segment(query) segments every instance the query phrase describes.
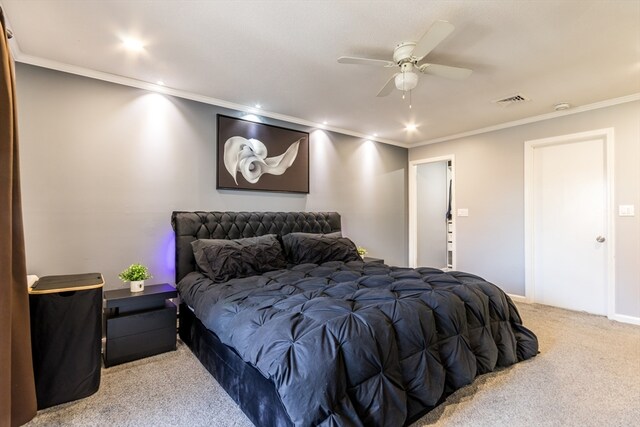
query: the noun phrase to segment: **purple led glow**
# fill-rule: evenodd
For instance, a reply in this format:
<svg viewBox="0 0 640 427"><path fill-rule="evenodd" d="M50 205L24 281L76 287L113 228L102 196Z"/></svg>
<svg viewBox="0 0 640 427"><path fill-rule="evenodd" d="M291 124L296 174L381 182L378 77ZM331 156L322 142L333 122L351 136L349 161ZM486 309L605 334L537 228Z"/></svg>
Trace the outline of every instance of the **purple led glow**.
<svg viewBox="0 0 640 427"><path fill-rule="evenodd" d="M155 270L153 273L155 278L160 282L167 282L175 284L175 243L173 230L169 230L162 237L159 245L154 255Z"/></svg>

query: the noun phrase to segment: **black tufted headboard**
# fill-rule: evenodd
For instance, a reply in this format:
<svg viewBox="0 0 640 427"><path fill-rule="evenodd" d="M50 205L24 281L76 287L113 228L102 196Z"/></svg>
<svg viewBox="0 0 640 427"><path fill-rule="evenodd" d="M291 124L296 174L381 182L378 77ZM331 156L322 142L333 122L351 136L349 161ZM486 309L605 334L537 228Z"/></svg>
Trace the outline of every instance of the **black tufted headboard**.
<svg viewBox="0 0 640 427"><path fill-rule="evenodd" d="M340 215L335 212L206 212L202 211L190 212L173 211L171 219L172 226L175 232L176 267L176 284L187 274L196 269L191 243L198 239L234 239L272 234L283 235L293 232L326 233L341 231L341 222Z"/></svg>

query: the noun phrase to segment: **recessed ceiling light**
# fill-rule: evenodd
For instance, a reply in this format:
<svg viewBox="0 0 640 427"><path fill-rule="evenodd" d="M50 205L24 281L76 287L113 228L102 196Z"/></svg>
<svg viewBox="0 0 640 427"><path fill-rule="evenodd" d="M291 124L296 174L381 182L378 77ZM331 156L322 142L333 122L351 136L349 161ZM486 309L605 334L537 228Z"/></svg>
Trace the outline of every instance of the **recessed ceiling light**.
<svg viewBox="0 0 640 427"><path fill-rule="evenodd" d="M327 125L328 123L326 120L322 122L323 125Z"/></svg>
<svg viewBox="0 0 640 427"><path fill-rule="evenodd" d="M377 133L373 133L372 136L376 137L379 135Z"/></svg>
<svg viewBox="0 0 640 427"><path fill-rule="evenodd" d="M417 128L418 127L414 124L408 124L405 129L410 132L415 131Z"/></svg>
<svg viewBox="0 0 640 427"><path fill-rule="evenodd" d="M164 86L165 84L163 81L159 80L156 82L157 85Z"/></svg>
<svg viewBox="0 0 640 427"><path fill-rule="evenodd" d="M256 122L262 122L261 118L253 114L246 114L241 117L245 120Z"/></svg>
<svg viewBox="0 0 640 427"><path fill-rule="evenodd" d="M571 108L571 106L569 103L565 102L561 103L559 103L555 105L554 106L554 110L557 111L562 111Z"/></svg>
<svg viewBox="0 0 640 427"><path fill-rule="evenodd" d="M123 45L127 50L137 52L142 51L144 47L144 45L140 40L132 38L124 38L122 41Z"/></svg>
<svg viewBox="0 0 640 427"><path fill-rule="evenodd" d="M261 104L257 103L255 104L255 108L259 109L262 108Z"/></svg>

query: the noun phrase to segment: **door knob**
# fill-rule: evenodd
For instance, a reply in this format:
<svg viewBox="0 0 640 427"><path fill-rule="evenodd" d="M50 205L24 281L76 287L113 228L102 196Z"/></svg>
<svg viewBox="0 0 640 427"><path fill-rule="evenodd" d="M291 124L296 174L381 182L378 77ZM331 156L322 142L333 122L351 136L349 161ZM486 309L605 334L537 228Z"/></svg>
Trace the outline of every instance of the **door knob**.
<svg viewBox="0 0 640 427"><path fill-rule="evenodd" d="M602 243L606 241L605 237L601 236L598 236L596 239L596 240L598 243Z"/></svg>

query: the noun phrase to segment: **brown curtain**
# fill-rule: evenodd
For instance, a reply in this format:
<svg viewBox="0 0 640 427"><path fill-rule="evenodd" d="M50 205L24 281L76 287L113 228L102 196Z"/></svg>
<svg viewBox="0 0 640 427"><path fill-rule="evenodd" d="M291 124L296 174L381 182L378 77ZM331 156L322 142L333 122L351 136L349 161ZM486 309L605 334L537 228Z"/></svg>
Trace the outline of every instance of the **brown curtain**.
<svg viewBox="0 0 640 427"><path fill-rule="evenodd" d="M20 189L14 70L6 33L4 14L0 6L1 39L0 44L0 238L0 426L16 426L26 423L34 417L36 412L36 400L31 351L29 309L26 279L26 267Z"/></svg>

